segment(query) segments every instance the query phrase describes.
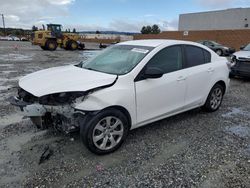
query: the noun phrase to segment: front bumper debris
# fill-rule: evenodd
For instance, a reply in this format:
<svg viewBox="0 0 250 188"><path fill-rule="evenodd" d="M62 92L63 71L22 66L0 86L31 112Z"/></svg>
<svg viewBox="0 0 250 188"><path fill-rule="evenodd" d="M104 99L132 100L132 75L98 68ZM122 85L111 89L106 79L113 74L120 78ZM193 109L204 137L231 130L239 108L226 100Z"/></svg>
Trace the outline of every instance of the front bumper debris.
<svg viewBox="0 0 250 188"><path fill-rule="evenodd" d="M8 100L10 103L11 104L20 108L23 113L24 116L33 117L44 116L46 112L46 110L43 105L37 104L32 104L21 100L16 97L11 96Z"/></svg>
<svg viewBox="0 0 250 188"><path fill-rule="evenodd" d="M30 103L23 101L17 98L18 97L10 96L12 97L8 98L8 102L11 102L9 103L15 106L20 107L22 111L22 109L26 106L31 104Z"/></svg>

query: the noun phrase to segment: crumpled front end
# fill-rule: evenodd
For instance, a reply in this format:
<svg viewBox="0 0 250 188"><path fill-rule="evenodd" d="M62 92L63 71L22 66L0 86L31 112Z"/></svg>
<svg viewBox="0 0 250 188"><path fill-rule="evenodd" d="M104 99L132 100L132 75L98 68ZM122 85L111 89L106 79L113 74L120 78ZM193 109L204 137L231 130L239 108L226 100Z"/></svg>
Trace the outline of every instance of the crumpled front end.
<svg viewBox="0 0 250 188"><path fill-rule="evenodd" d="M250 58L240 57L233 56L232 59L232 65L230 74L234 76L237 76L250 78Z"/></svg>
<svg viewBox="0 0 250 188"><path fill-rule="evenodd" d="M83 100L85 96L85 92L78 92L58 93L40 97L37 97L20 88L18 90L18 96L9 98L9 102L13 105L18 106L21 110L23 115L30 118L35 125L39 128L44 129L48 128L51 126L61 131L68 133L79 129L79 118L83 118L85 114L84 112L74 109L75 105Z"/></svg>

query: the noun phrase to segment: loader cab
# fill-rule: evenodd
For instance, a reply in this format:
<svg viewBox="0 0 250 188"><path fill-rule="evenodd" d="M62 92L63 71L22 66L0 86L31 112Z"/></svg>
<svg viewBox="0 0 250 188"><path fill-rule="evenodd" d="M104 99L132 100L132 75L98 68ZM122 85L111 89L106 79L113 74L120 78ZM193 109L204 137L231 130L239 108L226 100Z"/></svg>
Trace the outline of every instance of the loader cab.
<svg viewBox="0 0 250 188"><path fill-rule="evenodd" d="M50 31L51 31L51 35L57 38L61 38L62 36L62 25L58 24L47 24L47 30Z"/></svg>

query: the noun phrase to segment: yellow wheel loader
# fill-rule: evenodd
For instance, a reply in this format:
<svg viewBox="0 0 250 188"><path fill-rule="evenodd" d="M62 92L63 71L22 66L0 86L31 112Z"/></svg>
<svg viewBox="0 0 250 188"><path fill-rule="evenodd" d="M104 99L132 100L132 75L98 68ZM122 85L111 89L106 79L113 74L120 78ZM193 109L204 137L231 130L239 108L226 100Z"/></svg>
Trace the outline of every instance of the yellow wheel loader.
<svg viewBox="0 0 250 188"><path fill-rule="evenodd" d="M59 24L47 24L47 30L44 29L33 32L31 38L33 46L34 45L38 45L44 50L54 51L55 50L59 47L63 48L67 50L71 50L84 49L84 44L83 44L78 41L80 37L78 34L74 33L65 33L61 31L62 26Z"/></svg>

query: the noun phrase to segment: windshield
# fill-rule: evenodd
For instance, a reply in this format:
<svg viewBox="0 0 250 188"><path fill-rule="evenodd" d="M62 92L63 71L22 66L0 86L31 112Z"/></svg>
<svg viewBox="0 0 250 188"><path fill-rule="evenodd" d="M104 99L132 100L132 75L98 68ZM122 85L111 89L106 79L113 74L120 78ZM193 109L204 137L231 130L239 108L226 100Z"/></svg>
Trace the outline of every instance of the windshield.
<svg viewBox="0 0 250 188"><path fill-rule="evenodd" d="M249 44L242 50L246 51L250 51L250 44Z"/></svg>
<svg viewBox="0 0 250 188"><path fill-rule="evenodd" d="M95 57L83 63L81 67L87 69L110 74L121 75L128 73L154 48L152 47L139 46L127 45L116 45L106 49L100 54L99 54Z"/></svg>

